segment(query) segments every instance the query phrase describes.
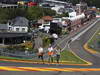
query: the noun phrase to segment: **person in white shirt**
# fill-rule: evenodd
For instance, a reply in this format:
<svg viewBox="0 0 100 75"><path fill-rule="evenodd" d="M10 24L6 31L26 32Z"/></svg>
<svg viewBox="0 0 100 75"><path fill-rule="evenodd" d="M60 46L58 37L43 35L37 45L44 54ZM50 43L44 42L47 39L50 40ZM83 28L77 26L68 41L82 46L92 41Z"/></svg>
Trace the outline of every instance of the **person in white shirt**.
<svg viewBox="0 0 100 75"><path fill-rule="evenodd" d="M51 45L48 49L48 56L49 56L48 60L49 64L51 62L53 62L53 58L54 50L52 46Z"/></svg>
<svg viewBox="0 0 100 75"><path fill-rule="evenodd" d="M43 59L44 51L42 47L39 47L38 52L38 58L40 58L44 64L44 57Z"/></svg>
<svg viewBox="0 0 100 75"><path fill-rule="evenodd" d="M49 47L48 50L49 52L53 51L53 47Z"/></svg>

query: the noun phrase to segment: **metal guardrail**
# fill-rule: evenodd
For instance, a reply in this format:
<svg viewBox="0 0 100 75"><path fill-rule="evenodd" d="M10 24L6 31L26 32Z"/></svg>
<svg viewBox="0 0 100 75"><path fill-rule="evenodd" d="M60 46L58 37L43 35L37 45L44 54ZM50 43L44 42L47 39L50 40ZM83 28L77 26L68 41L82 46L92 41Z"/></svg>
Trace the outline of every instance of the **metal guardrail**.
<svg viewBox="0 0 100 75"><path fill-rule="evenodd" d="M33 59L34 57L34 60L37 56L36 53L30 54L31 53L24 54L26 53L20 54L7 52L3 51L5 50L0 50L0 56L6 56L19 58L28 59Z"/></svg>

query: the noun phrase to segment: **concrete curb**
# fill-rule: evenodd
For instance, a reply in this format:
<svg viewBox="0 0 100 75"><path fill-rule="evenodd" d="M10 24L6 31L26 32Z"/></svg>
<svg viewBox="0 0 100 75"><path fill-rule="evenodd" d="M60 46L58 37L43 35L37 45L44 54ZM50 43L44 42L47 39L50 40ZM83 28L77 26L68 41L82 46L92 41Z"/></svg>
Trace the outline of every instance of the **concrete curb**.
<svg viewBox="0 0 100 75"><path fill-rule="evenodd" d="M89 40L85 43L83 47L84 47L84 49L90 53L95 54L100 54L99 52L91 48L89 48L89 46L88 42L90 42L97 33L98 32L100 28L99 27Z"/></svg>
<svg viewBox="0 0 100 75"><path fill-rule="evenodd" d="M84 49L90 53L95 54L99 53L100 55L100 53L93 49L89 48L87 43L83 46L84 48Z"/></svg>
<svg viewBox="0 0 100 75"><path fill-rule="evenodd" d="M75 53L71 50L72 53L78 58L88 64L85 64L89 66L93 65L94 64L81 58Z"/></svg>
<svg viewBox="0 0 100 75"><path fill-rule="evenodd" d="M87 62L89 64L67 64L62 62L58 63L54 62L56 63L50 63L46 62L42 63L44 62L38 62L25 60L20 60L8 59L0 59L0 61L6 61L13 62L24 63L37 64L42 64L55 65L67 65L80 66L88 66L93 65L91 63ZM67 61L66 60L66 62L67 62Z"/></svg>

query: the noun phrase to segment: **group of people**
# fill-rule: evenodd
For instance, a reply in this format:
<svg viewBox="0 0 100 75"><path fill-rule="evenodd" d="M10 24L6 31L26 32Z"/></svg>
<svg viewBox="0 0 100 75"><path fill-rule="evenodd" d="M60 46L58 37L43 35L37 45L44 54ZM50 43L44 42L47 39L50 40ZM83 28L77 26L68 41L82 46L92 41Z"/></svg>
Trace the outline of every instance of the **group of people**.
<svg viewBox="0 0 100 75"><path fill-rule="evenodd" d="M38 52L38 58L42 60L43 64L44 62L44 54L46 54L47 53L48 57L48 63L53 63L54 62L54 58L55 58L57 63L59 63L60 57L61 49L57 47L53 48L54 47L50 46L49 45L48 52L45 52L44 53L44 49L41 47L39 47Z"/></svg>

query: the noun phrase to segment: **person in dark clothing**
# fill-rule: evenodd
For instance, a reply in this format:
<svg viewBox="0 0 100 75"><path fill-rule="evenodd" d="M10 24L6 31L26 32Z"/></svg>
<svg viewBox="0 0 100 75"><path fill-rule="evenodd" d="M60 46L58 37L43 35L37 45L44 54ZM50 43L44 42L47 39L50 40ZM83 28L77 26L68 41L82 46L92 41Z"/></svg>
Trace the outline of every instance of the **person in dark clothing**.
<svg viewBox="0 0 100 75"><path fill-rule="evenodd" d="M56 49L56 59L57 63L59 63L61 51L61 49Z"/></svg>

